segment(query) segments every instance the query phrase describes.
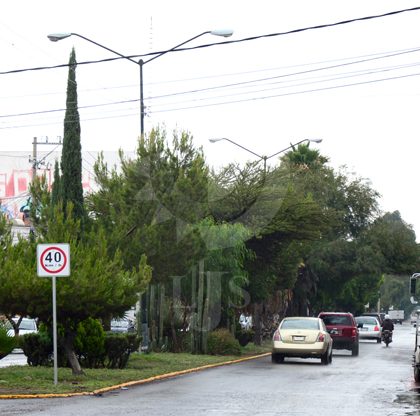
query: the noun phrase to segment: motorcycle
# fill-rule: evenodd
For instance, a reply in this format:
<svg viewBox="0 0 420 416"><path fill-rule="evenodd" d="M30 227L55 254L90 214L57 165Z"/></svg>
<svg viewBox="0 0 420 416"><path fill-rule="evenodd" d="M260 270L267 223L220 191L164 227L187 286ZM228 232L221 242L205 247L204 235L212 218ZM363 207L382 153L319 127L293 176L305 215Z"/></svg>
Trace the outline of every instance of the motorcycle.
<svg viewBox="0 0 420 416"><path fill-rule="evenodd" d="M382 333L382 340L385 344L387 348L392 341L392 331L388 330L383 330Z"/></svg>

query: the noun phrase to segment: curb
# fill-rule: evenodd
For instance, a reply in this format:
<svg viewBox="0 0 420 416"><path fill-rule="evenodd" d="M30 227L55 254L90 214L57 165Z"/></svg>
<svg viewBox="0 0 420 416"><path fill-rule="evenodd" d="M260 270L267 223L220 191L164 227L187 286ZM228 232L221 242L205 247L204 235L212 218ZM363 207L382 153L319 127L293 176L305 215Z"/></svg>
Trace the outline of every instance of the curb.
<svg viewBox="0 0 420 416"><path fill-rule="evenodd" d="M13 399L35 399L58 398L62 398L82 396L99 396L105 393L119 389L121 389L168 379L191 373L202 371L213 368L225 366L243 362L264 357L271 355L271 352L252 356L224 362L212 364L210 364L203 366L155 376L145 379L132 381L108 387L103 388L90 392L47 394L18 394L0 395L0 400Z"/></svg>

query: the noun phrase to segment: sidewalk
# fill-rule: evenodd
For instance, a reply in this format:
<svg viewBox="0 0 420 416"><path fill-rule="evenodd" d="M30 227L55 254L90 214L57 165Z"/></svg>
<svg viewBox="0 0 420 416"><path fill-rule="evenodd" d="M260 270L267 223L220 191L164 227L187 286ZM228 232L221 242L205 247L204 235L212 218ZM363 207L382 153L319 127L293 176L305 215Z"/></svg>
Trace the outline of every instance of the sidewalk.
<svg viewBox="0 0 420 416"><path fill-rule="evenodd" d="M22 350L14 350L13 352L2 359L0 361L0 368L5 367L17 365L27 365L27 357L20 351Z"/></svg>

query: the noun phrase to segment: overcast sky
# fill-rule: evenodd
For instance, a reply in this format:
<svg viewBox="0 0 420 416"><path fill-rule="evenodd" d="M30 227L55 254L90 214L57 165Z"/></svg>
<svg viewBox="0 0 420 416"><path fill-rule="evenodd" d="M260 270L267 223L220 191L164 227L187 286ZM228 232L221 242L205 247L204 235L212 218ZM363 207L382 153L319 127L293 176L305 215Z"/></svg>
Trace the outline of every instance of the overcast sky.
<svg viewBox="0 0 420 416"><path fill-rule="evenodd" d="M4 0L0 17L0 151L27 150L30 154L33 137L54 139L62 134L66 94L67 68L7 72L66 64L73 46L79 63L116 57L111 53L76 36L52 44L46 36L52 32L75 32L124 55L140 55L169 49L205 31L226 28L233 29L232 43L167 54L143 66L146 113L145 132L158 125L165 125L169 133L174 128L191 132L197 146L203 146L209 165L217 167L232 161L243 163L256 157L226 141L210 144L209 138L226 137L261 155L271 155L298 141L308 138L323 138L322 144L314 144L336 169L343 164L358 176L370 179L373 188L381 193L381 206L384 211L400 210L404 220L420 235L419 192L417 185L420 143L418 139L420 78L420 10L340 25L288 34L282 34L293 30L382 14L420 6L420 1L354 0L350 1L298 0L255 1L241 0L118 1L76 0L65 2L54 1ZM139 66L125 59L110 62L81 64L77 68L78 95L82 130L82 146L84 150L134 150L139 133ZM207 34L187 44L192 47L226 40ZM250 37L258 39L237 42Z"/></svg>

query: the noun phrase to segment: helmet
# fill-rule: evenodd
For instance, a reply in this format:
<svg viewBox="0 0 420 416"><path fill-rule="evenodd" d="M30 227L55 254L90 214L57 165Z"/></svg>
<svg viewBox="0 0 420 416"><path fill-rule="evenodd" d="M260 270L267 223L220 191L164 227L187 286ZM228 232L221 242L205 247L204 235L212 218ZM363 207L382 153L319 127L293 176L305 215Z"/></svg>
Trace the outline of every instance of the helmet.
<svg viewBox="0 0 420 416"><path fill-rule="evenodd" d="M385 316L385 319L390 319L390 317L387 313Z"/></svg>

